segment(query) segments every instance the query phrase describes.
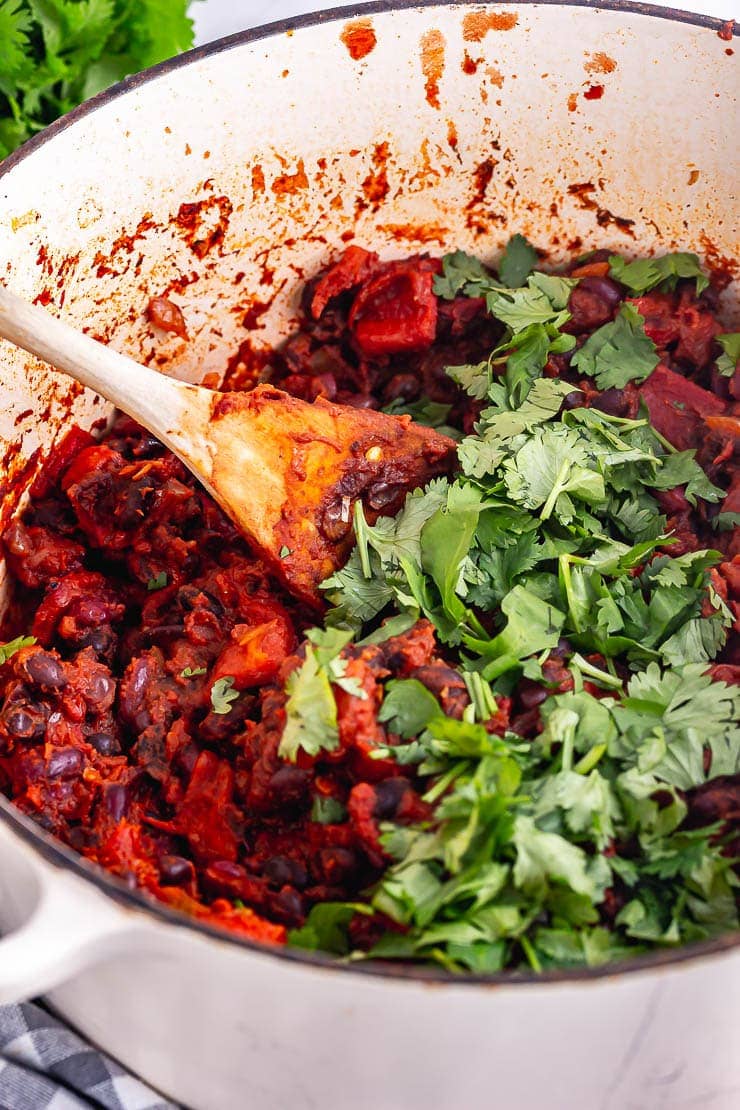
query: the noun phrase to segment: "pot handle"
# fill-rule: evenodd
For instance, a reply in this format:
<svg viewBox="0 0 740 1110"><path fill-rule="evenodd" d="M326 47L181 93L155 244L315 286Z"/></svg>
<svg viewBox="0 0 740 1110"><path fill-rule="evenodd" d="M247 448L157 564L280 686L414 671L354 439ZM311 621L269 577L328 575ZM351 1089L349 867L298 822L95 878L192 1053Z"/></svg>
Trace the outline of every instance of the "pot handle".
<svg viewBox="0 0 740 1110"><path fill-rule="evenodd" d="M0 940L0 1004L23 1001L52 989L104 958L128 950L134 941L141 941L142 932L152 933L145 921L138 921L136 911L126 910L100 894L88 883L73 874L47 863L8 830L0 827L0 846L4 855L17 851L23 859L23 879L35 885L37 894L31 914L21 926Z"/></svg>

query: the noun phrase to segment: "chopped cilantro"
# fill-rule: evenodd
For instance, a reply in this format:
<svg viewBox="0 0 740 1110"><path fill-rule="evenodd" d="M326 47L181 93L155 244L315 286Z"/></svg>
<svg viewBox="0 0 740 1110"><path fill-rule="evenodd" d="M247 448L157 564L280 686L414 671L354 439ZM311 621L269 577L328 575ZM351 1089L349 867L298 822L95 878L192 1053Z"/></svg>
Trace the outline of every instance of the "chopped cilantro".
<svg viewBox="0 0 740 1110"><path fill-rule="evenodd" d="M212 710L215 714L222 715L228 714L233 707L232 703L238 699L239 695L239 691L234 688L234 676L225 676L215 681L211 690L211 702Z"/></svg>
<svg viewBox="0 0 740 1110"><path fill-rule="evenodd" d="M192 668L188 666L181 671L181 677L188 678L199 676L207 673L207 668L203 666Z"/></svg>
<svg viewBox="0 0 740 1110"><path fill-rule="evenodd" d="M731 377L734 373L740 360L740 333L727 333L716 336L716 340L723 349L723 353L716 361L717 370L724 376Z"/></svg>
<svg viewBox="0 0 740 1110"><path fill-rule="evenodd" d="M509 288L520 288L534 268L537 262L537 253L533 246L520 234L515 234L509 241L499 263L498 270L500 281Z"/></svg>
<svg viewBox="0 0 740 1110"><path fill-rule="evenodd" d="M36 638L32 636L19 636L12 640L4 643L0 643L0 665L5 663L17 652L23 648L36 644Z"/></svg>
<svg viewBox="0 0 740 1110"><path fill-rule="evenodd" d="M155 576L148 580L147 585L147 590L151 592L159 590L167 586L168 582L168 577L165 571L161 571Z"/></svg>
<svg viewBox="0 0 740 1110"><path fill-rule="evenodd" d="M311 813L311 820L321 824L337 824L345 821L347 817L347 811L345 806L337 799L331 796L316 795L314 798Z"/></svg>
<svg viewBox="0 0 740 1110"><path fill-rule="evenodd" d="M280 559L284 559L292 554L292 550L284 544L279 551L279 555Z"/></svg>
<svg viewBox="0 0 740 1110"><path fill-rule="evenodd" d="M614 321L606 324L593 333L573 356L571 363L583 373L593 376L599 389L622 388L630 381L643 381L657 366L659 359L654 342L644 333L644 319L631 304L623 303Z"/></svg>
<svg viewBox="0 0 740 1110"><path fill-rule="evenodd" d="M696 279L696 291L698 295L709 286L709 280L703 272L698 258L694 253L678 252L651 259L639 259L629 262L617 255L609 256L610 276L624 285L634 294L640 295L658 287L662 290L669 291L674 290L679 279Z"/></svg>

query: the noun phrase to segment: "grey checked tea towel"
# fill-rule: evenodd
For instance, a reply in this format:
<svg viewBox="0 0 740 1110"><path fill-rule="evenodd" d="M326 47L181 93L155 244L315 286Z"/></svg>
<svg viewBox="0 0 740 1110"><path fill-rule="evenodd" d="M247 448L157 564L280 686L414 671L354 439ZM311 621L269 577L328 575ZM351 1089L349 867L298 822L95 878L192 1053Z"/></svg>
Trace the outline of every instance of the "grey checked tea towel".
<svg viewBox="0 0 740 1110"><path fill-rule="evenodd" d="M168 1101L126 1071L113 1060L95 1049L40 1006L30 1003L0 1007L0 1110L144 1110L178 1110L175 1104Z"/></svg>

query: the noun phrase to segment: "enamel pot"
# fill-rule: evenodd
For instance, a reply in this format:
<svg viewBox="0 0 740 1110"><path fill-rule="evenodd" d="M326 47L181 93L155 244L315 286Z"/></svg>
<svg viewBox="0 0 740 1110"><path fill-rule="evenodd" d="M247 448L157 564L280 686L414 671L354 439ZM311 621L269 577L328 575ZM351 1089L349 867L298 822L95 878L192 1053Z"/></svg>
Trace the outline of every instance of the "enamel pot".
<svg viewBox="0 0 740 1110"><path fill-rule="evenodd" d="M247 385L294 324L301 282L352 241L388 256L462 248L492 259L516 230L547 251L550 263L601 246L632 254L685 248L732 272L737 147L736 76L731 30L716 21L636 4L395 4L317 15L234 36L127 80L49 128L0 165L0 279L139 360L185 379ZM536 1110L546 1106L609 1110L696 1107L729 1110L740 1100L740 948L737 936L586 974L476 978L377 966L339 966L326 958L258 948L176 916L71 854L3 801L0 826L0 1002L42 994L79 1030L174 1099L201 1110L344 1108L359 1110ZM19 352L0 343L0 448L3 521L16 510L51 444L73 421L88 427L107 418L108 406ZM165 293L183 309L189 338L154 331L145 317L147 301ZM725 292L726 325L732 325L732 286Z"/></svg>

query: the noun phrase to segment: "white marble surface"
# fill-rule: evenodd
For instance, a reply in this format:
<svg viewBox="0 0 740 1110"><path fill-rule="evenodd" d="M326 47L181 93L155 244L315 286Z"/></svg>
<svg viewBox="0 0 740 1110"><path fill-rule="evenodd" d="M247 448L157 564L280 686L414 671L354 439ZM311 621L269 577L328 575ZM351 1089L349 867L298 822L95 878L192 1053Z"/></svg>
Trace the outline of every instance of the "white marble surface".
<svg viewBox="0 0 740 1110"><path fill-rule="evenodd" d="M309 12L347 5L348 0L337 2L330 0L198 0L190 9L195 22L197 43L202 44L240 30ZM724 19L734 18L737 13L737 0L652 0L658 7L680 7L685 10L715 16Z"/></svg>

